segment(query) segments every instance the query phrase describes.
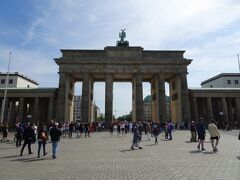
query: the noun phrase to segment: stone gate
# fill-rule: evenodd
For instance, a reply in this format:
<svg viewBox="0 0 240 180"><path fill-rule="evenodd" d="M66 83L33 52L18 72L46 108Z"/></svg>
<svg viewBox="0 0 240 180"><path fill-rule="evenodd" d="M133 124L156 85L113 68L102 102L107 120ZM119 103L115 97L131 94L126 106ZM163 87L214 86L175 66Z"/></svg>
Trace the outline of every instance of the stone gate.
<svg viewBox="0 0 240 180"><path fill-rule="evenodd" d="M89 122L90 112L91 111L90 106L93 100L93 88L94 82L105 82L105 119L107 124L112 123L113 109L113 82L132 82L132 111L133 121L143 121L143 93L142 82L147 82L151 83L152 106L152 120L158 122L163 122L167 120L165 93L165 82L168 82L170 86L171 106L171 117L174 122L178 122L182 121L189 122L189 103L187 79L187 67L192 61L183 57L185 51L165 51L145 50L141 47L122 47L108 46L101 50L73 50L61 49L62 56L54 59L59 66L59 85L57 101L56 121L68 121L72 119L74 87L74 82L82 81L82 109L81 118L83 122Z"/></svg>

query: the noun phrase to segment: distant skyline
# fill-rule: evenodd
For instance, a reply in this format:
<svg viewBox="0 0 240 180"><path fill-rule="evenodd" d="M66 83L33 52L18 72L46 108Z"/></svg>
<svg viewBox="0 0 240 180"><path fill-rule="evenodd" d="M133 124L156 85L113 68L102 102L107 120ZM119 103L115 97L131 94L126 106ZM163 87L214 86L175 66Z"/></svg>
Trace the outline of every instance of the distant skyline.
<svg viewBox="0 0 240 180"><path fill-rule="evenodd" d="M58 87L58 67L54 62L53 58L61 56L60 49L102 49L106 46L115 46L120 29L126 28L127 38L131 46L141 46L146 50L186 50L184 56L189 59L194 59L189 66L188 83L189 87L199 87L202 81L220 73L234 73L239 72L238 67L237 55L240 51L239 47L240 41L240 0L197 0L193 1L189 0L171 0L167 1L161 0L124 0L120 1L110 0L103 1L93 0L84 1L62 0L44 0L40 1L36 0L27 0L21 1L15 0L1 1L0 12L0 71L6 73L9 53L12 50L12 55L11 72L18 72L28 76L37 81L41 87ZM122 84L118 83L114 83L114 99L113 101L117 116L127 113L131 110L131 83ZM95 89L94 99L103 113L104 111L104 83L95 83ZM144 84L144 96L150 93L149 84ZM76 85L76 94L81 93L81 88L79 84Z"/></svg>

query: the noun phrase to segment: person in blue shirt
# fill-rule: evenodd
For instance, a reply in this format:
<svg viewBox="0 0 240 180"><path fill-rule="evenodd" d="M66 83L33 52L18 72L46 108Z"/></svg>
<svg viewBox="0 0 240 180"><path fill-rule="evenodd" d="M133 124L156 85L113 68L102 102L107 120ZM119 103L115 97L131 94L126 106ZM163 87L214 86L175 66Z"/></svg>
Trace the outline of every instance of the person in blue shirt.
<svg viewBox="0 0 240 180"><path fill-rule="evenodd" d="M195 125L198 136L199 143L197 147L200 151L200 146L200 144L202 148L201 149L203 151L205 151L204 147L204 143L206 134L205 128L203 120L203 118L201 118L200 117L199 122L195 123L197 124Z"/></svg>

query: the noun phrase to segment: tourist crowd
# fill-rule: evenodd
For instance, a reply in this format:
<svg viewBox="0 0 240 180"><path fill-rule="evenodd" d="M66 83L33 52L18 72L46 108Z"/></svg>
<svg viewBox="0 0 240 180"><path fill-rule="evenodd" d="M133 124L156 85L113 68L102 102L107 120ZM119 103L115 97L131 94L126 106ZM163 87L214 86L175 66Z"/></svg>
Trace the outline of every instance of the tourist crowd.
<svg viewBox="0 0 240 180"><path fill-rule="evenodd" d="M14 139L16 143L16 147L21 147L20 156L22 156L26 145L28 148L28 154L33 154L31 149L31 145L37 142L38 148L37 157L40 158L41 150L42 148L43 152L43 157L47 155L46 149L46 145L48 142L52 144L52 158L55 159L56 157L58 146L58 142L60 141L60 137L67 138L74 138L73 133L75 134L75 138L90 137L90 133L97 131L102 131L106 128L105 123L101 122L89 123L71 122L59 123L51 121L51 124L43 124L38 127L34 124L30 123L23 123L17 122L15 125L16 131ZM112 136L115 134L118 136L124 136L129 133L133 133L133 139L131 147L134 151L135 148L143 149L140 145L144 133L147 137L147 140L151 141L151 137L154 137L154 144L158 144L158 138L161 133L163 133L164 138L169 141L173 139L172 134L175 128L183 129L180 125L172 123L171 121L163 123L147 122L131 122L125 121L119 122L117 121L109 125L109 135ZM190 142L198 142L197 149L205 152L204 144L206 135L206 128L210 135L211 144L214 152L218 151L218 147L220 136L219 131L213 119L208 125L202 117L196 122L192 121L189 125L184 123L184 128L190 129L191 135ZM1 142L8 142L8 123L0 124L0 132L2 136ZM240 140L240 133L239 138Z"/></svg>

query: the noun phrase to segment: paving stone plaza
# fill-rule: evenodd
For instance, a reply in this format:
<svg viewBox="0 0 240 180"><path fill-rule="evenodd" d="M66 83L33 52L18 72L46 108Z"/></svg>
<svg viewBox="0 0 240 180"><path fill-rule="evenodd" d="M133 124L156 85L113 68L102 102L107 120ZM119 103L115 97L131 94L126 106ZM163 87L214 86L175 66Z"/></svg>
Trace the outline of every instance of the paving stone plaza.
<svg viewBox="0 0 240 180"><path fill-rule="evenodd" d="M154 145L154 140L148 141L146 136L143 136L143 140L141 144L143 149L130 150L132 138L132 134L121 136L113 135L112 137L106 132L97 132L92 134L90 138L85 138L61 139L57 159L53 160L51 157L51 144L47 144L47 156L43 157L37 158L37 144L32 145L34 154L28 156L26 148L22 157L19 156L20 150L16 148L14 142L0 143L0 180L6 180L17 179L21 180L36 179L100 179L104 180L117 179L161 179L166 180L170 179L182 180L186 179L195 180L197 179L202 180L208 179L235 180L240 179L240 141L237 140L238 131L224 132L221 131L221 137L219 147L219 151L213 154L209 138L209 134L207 134L206 142L205 146L206 150L205 152L198 151L196 147L198 143L189 143L190 131L175 131L173 134L173 141L168 141L164 140L164 135L159 136L159 145Z"/></svg>

